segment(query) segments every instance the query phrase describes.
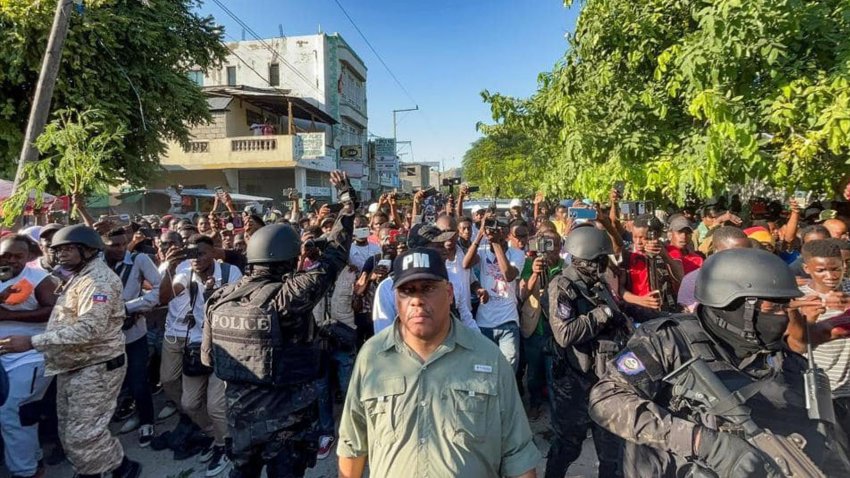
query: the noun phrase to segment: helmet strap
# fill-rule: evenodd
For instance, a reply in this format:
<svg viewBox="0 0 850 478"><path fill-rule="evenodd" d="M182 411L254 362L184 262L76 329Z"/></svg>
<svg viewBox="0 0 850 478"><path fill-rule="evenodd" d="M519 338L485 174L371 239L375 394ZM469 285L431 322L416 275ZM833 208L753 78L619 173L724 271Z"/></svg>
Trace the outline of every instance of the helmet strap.
<svg viewBox="0 0 850 478"><path fill-rule="evenodd" d="M715 316L715 320L718 326L735 334L745 339L747 342L758 343L758 341L754 326L755 308L758 299L753 297L749 297L745 299L743 315L744 322L742 329L728 322L719 316Z"/></svg>

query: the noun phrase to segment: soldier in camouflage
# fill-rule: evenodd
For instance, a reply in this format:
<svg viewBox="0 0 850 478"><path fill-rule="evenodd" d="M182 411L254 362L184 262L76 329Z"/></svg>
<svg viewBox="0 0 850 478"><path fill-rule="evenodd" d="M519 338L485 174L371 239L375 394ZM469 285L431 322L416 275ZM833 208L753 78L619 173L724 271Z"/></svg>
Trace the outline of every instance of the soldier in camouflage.
<svg viewBox="0 0 850 478"><path fill-rule="evenodd" d="M57 375L57 407L60 439L78 478L99 477L111 472L113 478L138 478L141 470L140 464L126 458L119 440L111 435L108 426L126 370L122 327L124 315L121 280L97 255L104 245L98 233L83 225L65 227L54 235L52 246L60 265L74 274L63 286L44 333L33 336L10 336L0 340L0 353L21 352L35 348L45 355L45 376Z"/></svg>

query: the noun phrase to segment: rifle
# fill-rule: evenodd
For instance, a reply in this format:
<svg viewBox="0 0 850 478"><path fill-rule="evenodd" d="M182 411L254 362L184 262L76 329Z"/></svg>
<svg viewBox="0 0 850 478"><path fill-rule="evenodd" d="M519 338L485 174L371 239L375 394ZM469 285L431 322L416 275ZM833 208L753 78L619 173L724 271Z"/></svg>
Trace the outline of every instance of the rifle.
<svg viewBox="0 0 850 478"><path fill-rule="evenodd" d="M676 298L673 293L672 282L672 278L663 259L659 256L655 255L654 256L646 255L647 262L650 290L654 291L659 290L662 302L661 310L666 312L677 313L681 311Z"/></svg>
<svg viewBox="0 0 850 478"><path fill-rule="evenodd" d="M616 325L623 326L627 329L629 335L633 334L633 326L627 315L622 312L609 289L599 281L592 287L591 291L598 298L602 300L612 311L616 320Z"/></svg>
<svg viewBox="0 0 850 478"><path fill-rule="evenodd" d="M804 451L805 439L796 433L787 437L774 434L770 430L759 427L751 418L749 408L745 406L739 394L731 392L701 358L695 356L664 377L664 381L673 385L673 397L680 396L705 405L709 413L716 411L716 415L743 429L745 440L769 458L785 478L826 478L826 476Z"/></svg>

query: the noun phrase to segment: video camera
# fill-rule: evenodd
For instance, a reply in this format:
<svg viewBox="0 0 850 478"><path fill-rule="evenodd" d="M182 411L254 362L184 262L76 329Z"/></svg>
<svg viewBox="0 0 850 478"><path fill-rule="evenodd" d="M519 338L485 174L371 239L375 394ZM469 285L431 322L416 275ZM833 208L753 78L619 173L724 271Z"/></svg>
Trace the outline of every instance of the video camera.
<svg viewBox="0 0 850 478"><path fill-rule="evenodd" d="M528 247L529 252L536 253L545 253L552 252L556 250L555 243L554 239L548 237L542 236L544 237L536 237L529 240Z"/></svg>
<svg viewBox="0 0 850 478"><path fill-rule="evenodd" d="M485 219L484 226L485 230L500 230L504 229L508 227L508 223L507 218L497 217L490 217Z"/></svg>
<svg viewBox="0 0 850 478"><path fill-rule="evenodd" d="M457 186L461 184L463 180L459 177L454 177L456 178L446 178L442 179L442 186Z"/></svg>

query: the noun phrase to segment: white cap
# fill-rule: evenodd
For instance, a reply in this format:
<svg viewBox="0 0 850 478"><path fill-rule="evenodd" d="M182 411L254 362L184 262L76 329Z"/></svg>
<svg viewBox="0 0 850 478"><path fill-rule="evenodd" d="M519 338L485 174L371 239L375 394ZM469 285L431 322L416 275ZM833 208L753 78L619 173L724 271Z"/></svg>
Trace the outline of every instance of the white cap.
<svg viewBox="0 0 850 478"><path fill-rule="evenodd" d="M522 207L522 202L520 199L516 198L515 198L511 200L509 204L509 208L520 207Z"/></svg>
<svg viewBox="0 0 850 478"><path fill-rule="evenodd" d="M368 208L368 212L370 215L373 214L377 213L379 209L378 203L371 203Z"/></svg>
<svg viewBox="0 0 850 478"><path fill-rule="evenodd" d="M483 209L484 208L480 205L475 205L471 207L471 214L473 215L477 213L479 211Z"/></svg>

